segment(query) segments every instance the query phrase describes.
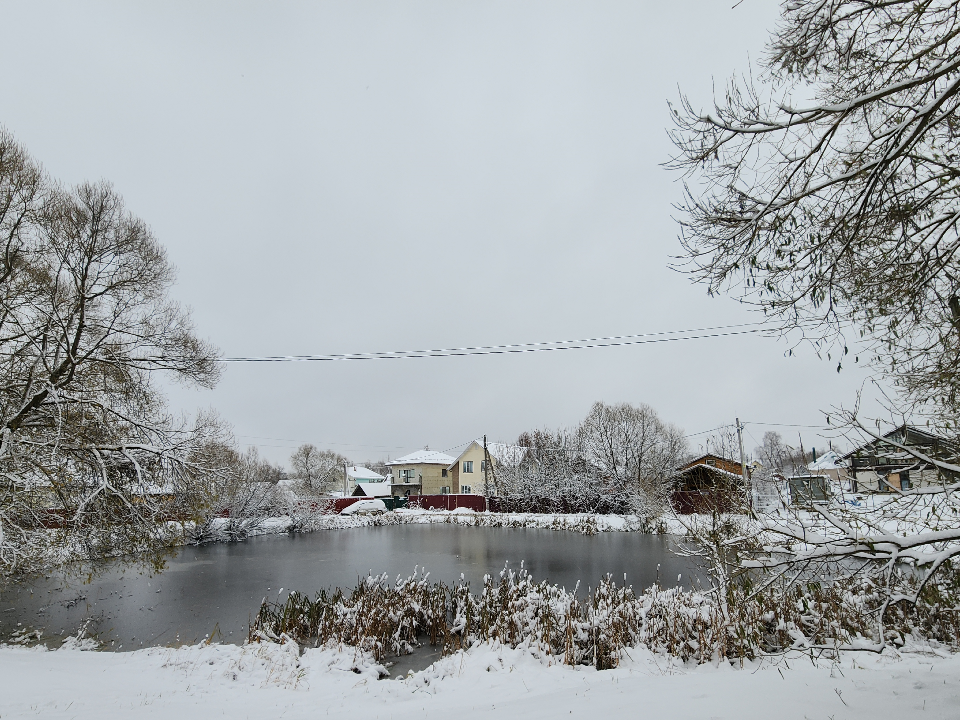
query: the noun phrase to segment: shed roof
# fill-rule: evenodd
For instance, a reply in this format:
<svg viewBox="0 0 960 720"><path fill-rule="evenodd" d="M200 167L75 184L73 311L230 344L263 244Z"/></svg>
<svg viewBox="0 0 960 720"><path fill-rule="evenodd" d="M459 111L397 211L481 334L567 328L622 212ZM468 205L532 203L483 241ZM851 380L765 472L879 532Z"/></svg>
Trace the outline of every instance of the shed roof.
<svg viewBox="0 0 960 720"><path fill-rule="evenodd" d="M379 497L389 497L392 493L390 482L373 483L358 482L353 493L354 496Z"/></svg>

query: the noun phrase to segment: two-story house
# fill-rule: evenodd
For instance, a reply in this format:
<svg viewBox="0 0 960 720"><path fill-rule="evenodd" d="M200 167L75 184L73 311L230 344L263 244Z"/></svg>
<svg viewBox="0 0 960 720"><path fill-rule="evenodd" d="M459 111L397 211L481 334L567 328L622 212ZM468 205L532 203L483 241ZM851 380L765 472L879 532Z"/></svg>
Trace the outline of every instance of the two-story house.
<svg viewBox="0 0 960 720"><path fill-rule="evenodd" d="M449 477L448 468L456 459L441 452L430 451L426 448L385 463L391 468L393 495L398 496L442 494L451 492L451 482Z"/></svg>
<svg viewBox="0 0 960 720"><path fill-rule="evenodd" d="M485 454L482 438L470 443L461 453L458 458L448 466L447 471L450 482L448 492L466 494L485 494L485 483L488 493L495 493L496 481L495 474L498 468L514 466L522 460L526 452L526 448L502 443L487 443ZM488 469L486 465L488 458L491 465Z"/></svg>

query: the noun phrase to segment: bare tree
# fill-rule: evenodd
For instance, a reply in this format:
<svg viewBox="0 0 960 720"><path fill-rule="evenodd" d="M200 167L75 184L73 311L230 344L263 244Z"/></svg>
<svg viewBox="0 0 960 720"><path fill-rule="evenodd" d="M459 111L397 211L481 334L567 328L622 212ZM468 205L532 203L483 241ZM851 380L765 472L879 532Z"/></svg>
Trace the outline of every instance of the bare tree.
<svg viewBox="0 0 960 720"><path fill-rule="evenodd" d="M236 451L232 445L218 440L207 444L200 451L205 457L209 465L218 468L218 472L210 474L205 480L206 499L201 515L191 529L190 540L197 544L215 541L236 541L244 539L260 530L267 517L285 514L287 505L277 488L276 478L281 469L260 457L258 451L252 447L242 454Z"/></svg>
<svg viewBox="0 0 960 720"><path fill-rule="evenodd" d="M0 238L4 244L0 272L0 515L0 567L19 570L50 556L53 539L60 559L75 551L88 556L129 552L162 544L171 499L195 496L189 485L211 468L190 462L191 453L211 436L211 429L170 418L152 378L160 370L181 381L210 387L219 379L215 348L196 337L187 312L167 296L175 275L162 248L144 222L127 212L121 198L108 184L83 184L69 191L52 184L10 135L0 131Z"/></svg>
<svg viewBox="0 0 960 720"><path fill-rule="evenodd" d="M300 481L305 488L327 492L334 490L342 489L344 465L351 465L349 459L332 450L320 450L312 444L302 444L291 456L291 466L293 470L294 477Z"/></svg>
<svg viewBox="0 0 960 720"><path fill-rule="evenodd" d="M672 487L670 477L687 452L686 442L680 429L661 420L653 408L644 404L635 406L625 403L610 405L599 402L593 406L576 433L580 447L587 461L598 467L614 488L646 514L657 514L666 508Z"/></svg>
<svg viewBox="0 0 960 720"><path fill-rule="evenodd" d="M597 467L587 460L579 444L576 431L563 431L538 430L521 433L516 444L526 449L519 463L497 465L492 480L494 492L502 498L501 503L505 510L527 512L587 512L606 513L623 511L622 498L618 496Z"/></svg>
<svg viewBox="0 0 960 720"><path fill-rule="evenodd" d="M739 440L736 428L732 425L728 425L719 428L713 431L708 435L703 440L700 448L703 454L711 454L736 461L740 460Z"/></svg>
<svg viewBox="0 0 960 720"><path fill-rule="evenodd" d="M686 173L686 198L680 209L686 269L713 293L736 287L745 302L754 303L784 331L798 329L841 366L848 349L844 334L849 328L870 347L868 360L896 381L909 400L927 409L934 418L955 427L960 406L960 175L955 167L960 153L960 1L952 0L869 2L858 0L784 2L782 19L769 43L760 80L732 81L711 112L699 112L686 96L674 111L673 139L679 151L670 165Z"/></svg>
<svg viewBox="0 0 960 720"><path fill-rule="evenodd" d="M765 470L782 473L793 473L805 466L805 459L800 451L785 443L780 433L773 431L766 431L762 438L762 444L755 449L755 455Z"/></svg>
<svg viewBox="0 0 960 720"><path fill-rule="evenodd" d="M679 429L661 421L650 406L612 405L596 403L584 421L575 429L558 431L540 430L521 434L516 444L526 449L517 463L497 465L495 481L498 494L505 495L506 508L544 512L631 512L649 521L658 517L667 509L672 488L671 474L686 453L685 439Z"/></svg>

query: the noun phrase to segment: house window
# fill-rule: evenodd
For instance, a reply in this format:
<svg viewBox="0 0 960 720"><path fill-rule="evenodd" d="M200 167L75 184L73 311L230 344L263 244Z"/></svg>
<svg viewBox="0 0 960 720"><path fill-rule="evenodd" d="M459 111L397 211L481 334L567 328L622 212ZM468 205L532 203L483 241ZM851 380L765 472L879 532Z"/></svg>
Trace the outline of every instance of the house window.
<svg viewBox="0 0 960 720"><path fill-rule="evenodd" d="M473 473L473 461L463 461L463 473Z"/></svg>
<svg viewBox="0 0 960 720"><path fill-rule="evenodd" d="M440 489L440 494L444 495L449 494L450 494L450 486L442 486Z"/></svg>
<svg viewBox="0 0 960 720"><path fill-rule="evenodd" d="M472 493L472 489L470 485L461 485L461 493L468 494Z"/></svg>
<svg viewBox="0 0 960 720"><path fill-rule="evenodd" d="M402 470L401 474L404 478L404 482L410 483L415 480L415 469L408 469L406 470Z"/></svg>
<svg viewBox="0 0 960 720"><path fill-rule="evenodd" d="M486 470L486 460L482 460L484 461L481 461L480 471L482 472Z"/></svg>
<svg viewBox="0 0 960 720"><path fill-rule="evenodd" d="M704 462L709 466L716 466L716 464L715 460L712 459L708 459Z"/></svg>
<svg viewBox="0 0 960 720"><path fill-rule="evenodd" d="M909 471L903 471L899 474L900 482L900 490L905 491L911 489L912 486L909 474Z"/></svg>
<svg viewBox="0 0 960 720"><path fill-rule="evenodd" d="M445 468L441 470L441 476L443 477L447 477L448 475L448 470Z"/></svg>

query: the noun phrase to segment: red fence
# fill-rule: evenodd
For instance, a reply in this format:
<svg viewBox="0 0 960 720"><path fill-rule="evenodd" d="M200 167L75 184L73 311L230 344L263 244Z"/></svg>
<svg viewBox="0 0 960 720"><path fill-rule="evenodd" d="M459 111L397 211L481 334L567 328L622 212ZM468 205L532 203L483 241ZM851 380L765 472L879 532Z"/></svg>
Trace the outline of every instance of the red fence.
<svg viewBox="0 0 960 720"><path fill-rule="evenodd" d="M429 495L409 496L408 507L418 507L425 509L453 510L459 508L466 508L479 512L486 511L486 500L483 496L468 494L444 494L442 495Z"/></svg>

